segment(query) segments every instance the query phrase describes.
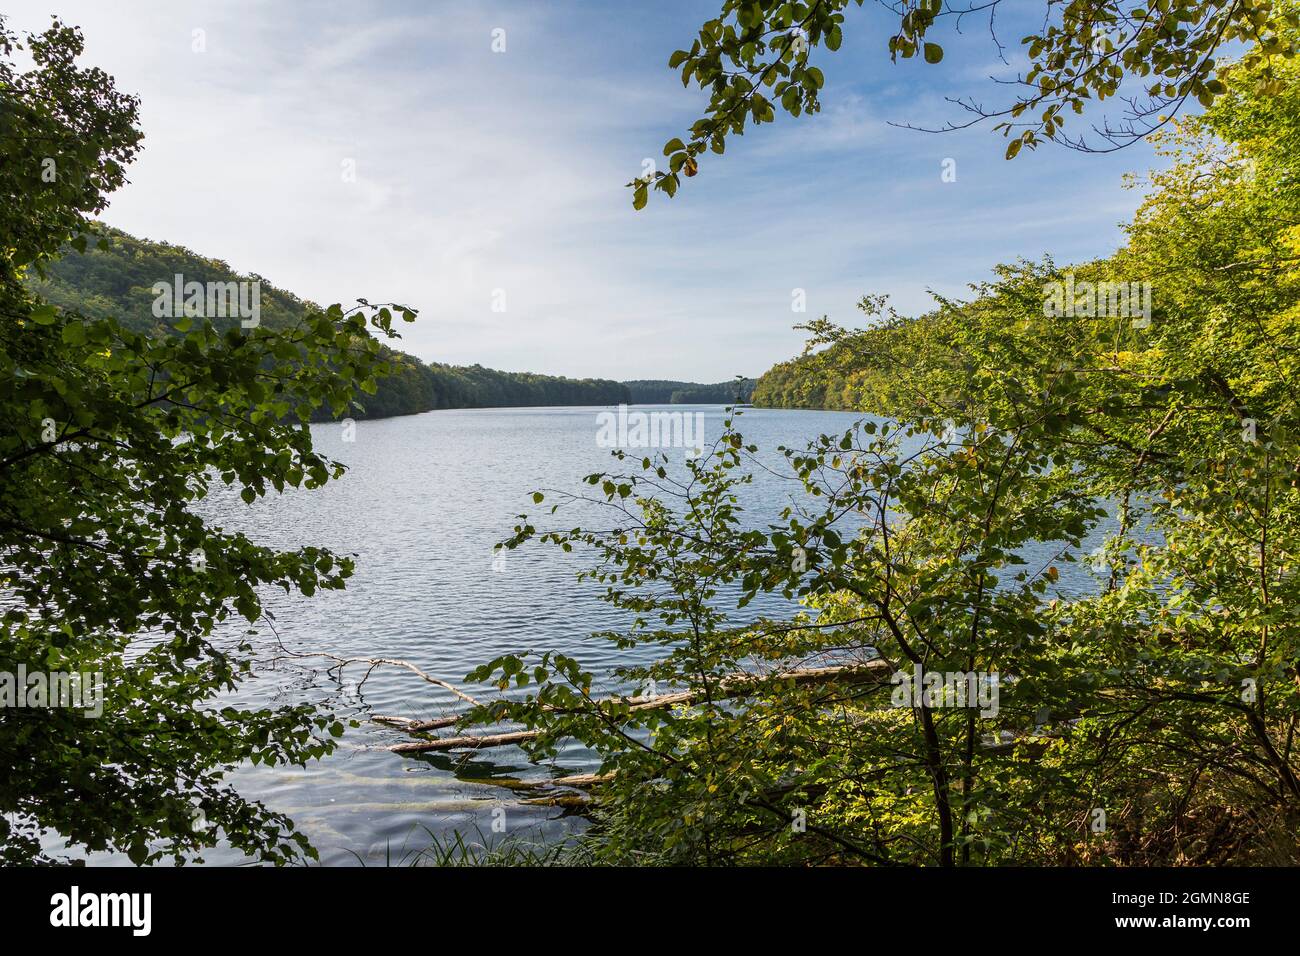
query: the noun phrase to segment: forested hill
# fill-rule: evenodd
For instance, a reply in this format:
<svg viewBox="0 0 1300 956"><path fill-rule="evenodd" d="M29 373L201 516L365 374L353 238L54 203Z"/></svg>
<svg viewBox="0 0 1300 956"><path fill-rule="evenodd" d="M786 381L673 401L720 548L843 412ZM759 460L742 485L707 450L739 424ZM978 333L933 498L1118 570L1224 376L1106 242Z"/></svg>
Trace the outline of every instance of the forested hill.
<svg viewBox="0 0 1300 956"><path fill-rule="evenodd" d="M181 246L141 239L107 226L108 248L99 250L93 242L82 252L69 248L62 257L49 265L47 279L31 278L36 291L51 304L94 318L113 316L124 326L140 332L167 332L169 320L154 316L155 282L172 282L178 274L188 283L259 281L260 322L272 328L284 327L304 314L313 304L277 287L260 275L239 275L224 261L204 257ZM413 355L385 348L394 372L380 380L376 395L358 395L352 415L359 418L374 418L416 413L436 409L530 405L605 405L632 402L628 388L615 381L496 371L478 366L428 365Z"/></svg>
<svg viewBox="0 0 1300 956"><path fill-rule="evenodd" d="M763 407L843 410L857 410L859 406L852 370L837 370L835 360L843 354L843 347L835 346L823 353L799 357L776 364L759 378L753 393L753 404Z"/></svg>
<svg viewBox="0 0 1300 956"><path fill-rule="evenodd" d="M755 379L741 378L712 384L705 384L667 380L636 380L624 382L630 393L630 402L636 404L739 404L748 403L755 384Z"/></svg>
<svg viewBox="0 0 1300 956"><path fill-rule="evenodd" d="M914 317L895 316L889 321L841 338L833 345L774 365L758 379L751 398L754 405L764 407L860 411L880 415L895 415L909 403L902 383L911 373L957 360L953 358L951 317L934 312ZM1079 267L1081 271L1100 268L1101 264ZM969 307L975 310L987 308L983 304Z"/></svg>

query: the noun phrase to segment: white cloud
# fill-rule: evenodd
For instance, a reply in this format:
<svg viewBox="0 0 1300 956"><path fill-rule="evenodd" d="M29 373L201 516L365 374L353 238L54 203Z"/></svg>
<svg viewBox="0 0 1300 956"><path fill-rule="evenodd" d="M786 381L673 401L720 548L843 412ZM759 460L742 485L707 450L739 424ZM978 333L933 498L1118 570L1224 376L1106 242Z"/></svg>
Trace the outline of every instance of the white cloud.
<svg viewBox="0 0 1300 956"><path fill-rule="evenodd" d="M1076 184L1086 195L1111 199L1068 210L1058 210L1062 161L1015 164L1026 184L1015 188L987 129L955 138L930 138L886 125L905 101L924 111L943 102L937 93L893 80L828 88L823 113L754 130L705 163L671 203L660 196L635 215L624 183L699 114L701 94L685 91L663 62L698 26L697 9L637 7L637 12L573 6L379 4L138 3L128 8L80 0L20 2L13 27L42 27L51 1L65 20L85 28L88 60L115 75L120 88L141 94L145 149L105 218L134 234L180 243L319 302L393 299L421 308L422 320L404 330L405 348L426 359L576 375L717 380L759 371L799 351L802 336L790 326L822 312L852 323L856 301L866 292L891 292L902 310L927 307L926 286L957 292L1001 259L1063 248L1095 256L1114 242L1113 224L1135 203L1096 171ZM940 162L945 155L959 157L959 183L940 184ZM808 314L789 311L793 287L808 289ZM492 28L506 29L507 53L490 51ZM505 289L507 312L490 311L494 289ZM206 52L192 51L194 29L205 30ZM356 182L341 177L346 160L355 161Z"/></svg>

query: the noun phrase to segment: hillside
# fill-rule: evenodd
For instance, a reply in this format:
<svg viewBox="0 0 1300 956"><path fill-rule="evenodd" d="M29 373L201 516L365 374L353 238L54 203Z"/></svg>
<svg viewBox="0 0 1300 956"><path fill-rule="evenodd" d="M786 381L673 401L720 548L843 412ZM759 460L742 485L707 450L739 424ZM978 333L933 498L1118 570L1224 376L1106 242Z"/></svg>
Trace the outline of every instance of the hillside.
<svg viewBox="0 0 1300 956"><path fill-rule="evenodd" d="M893 315L886 321L873 320L868 327L815 343L824 347L774 365L759 378L753 390L753 405L767 407L859 411L880 415L897 415L909 408L914 397L906 384L912 375L925 376L961 361L954 348L955 336L952 315L938 310L913 317ZM982 313L989 305L977 301L966 306L968 312Z"/></svg>
<svg viewBox="0 0 1300 956"><path fill-rule="evenodd" d="M111 316L135 331L166 334L170 319L155 317L155 282L172 282L177 274L187 283L259 281L259 322L278 329L298 320L314 304L278 287L259 274L241 275L223 261L206 257L181 246L139 238L105 226L109 246L103 250L91 243L83 253L69 247L63 256L49 265L45 279L31 278L32 287L49 302L93 319ZM600 405L630 403L629 389L615 380L575 379L522 372L504 372L475 366L430 365L410 354L386 348L394 372L381 380L376 395L359 395L350 414L359 418L378 418L452 408L533 405ZM220 327L239 320L230 318L212 320Z"/></svg>
<svg viewBox="0 0 1300 956"><path fill-rule="evenodd" d="M759 407L843 410L861 410L854 369L842 369L838 360L848 358L842 346L778 363L760 376L753 391L752 402Z"/></svg>

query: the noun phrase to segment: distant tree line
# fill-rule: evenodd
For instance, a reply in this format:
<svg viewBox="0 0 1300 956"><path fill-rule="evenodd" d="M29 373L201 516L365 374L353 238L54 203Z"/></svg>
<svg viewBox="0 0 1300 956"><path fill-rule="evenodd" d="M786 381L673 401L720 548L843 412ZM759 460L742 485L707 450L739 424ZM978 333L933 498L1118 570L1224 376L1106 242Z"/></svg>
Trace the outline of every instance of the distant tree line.
<svg viewBox="0 0 1300 956"><path fill-rule="evenodd" d="M431 376L437 395L436 408L545 406L568 405L608 405L632 402L626 384L606 379L577 379L523 372L506 372L485 368L481 365L459 366L434 363L426 367Z"/></svg>
<svg viewBox="0 0 1300 956"><path fill-rule="evenodd" d="M632 404L745 404L750 402L755 383L755 379L740 378L712 384L665 380L636 380L624 382L630 392Z"/></svg>

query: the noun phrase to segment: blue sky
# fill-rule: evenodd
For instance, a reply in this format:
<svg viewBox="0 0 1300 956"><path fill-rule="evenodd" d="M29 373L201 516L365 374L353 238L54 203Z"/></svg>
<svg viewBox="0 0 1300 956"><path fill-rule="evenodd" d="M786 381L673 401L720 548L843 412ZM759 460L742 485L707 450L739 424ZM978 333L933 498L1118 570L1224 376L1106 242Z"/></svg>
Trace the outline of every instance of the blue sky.
<svg viewBox="0 0 1300 956"><path fill-rule="evenodd" d="M872 5L850 8L839 53L812 52L827 78L822 113L752 129L721 157L709 155L673 201L659 195L635 214L625 184L701 113L704 94L684 89L666 59L717 12L717 2L433 2L241 3L20 0L6 5L17 29L40 28L53 13L85 29L88 62L113 73L120 88L141 95L145 148L104 218L133 234L182 244L321 303L396 299L421 310L400 346L427 360L579 376L715 381L760 372L803 348L795 323L823 314L852 325L862 295L886 293L901 312L924 311L931 291L957 296L999 262L1048 254L1065 263L1113 251L1141 194L1121 187L1122 174L1154 163L1145 144L1109 155L1082 155L1051 145L1005 163L1003 141L986 126L943 136L893 128L889 121L934 125L963 115L943 97L972 95L992 106L1008 93L987 78L1015 74L998 60L985 20L967 19L960 37L944 29L945 60L936 66L887 58L889 16ZM1013 65L1025 27L1003 15L997 27ZM793 289L806 290L807 314L791 312ZM492 53L492 30L505 30L506 52ZM956 160L956 182L940 178L946 158ZM492 311L494 290L504 290L505 312ZM342 176L351 159L356 181Z"/></svg>

